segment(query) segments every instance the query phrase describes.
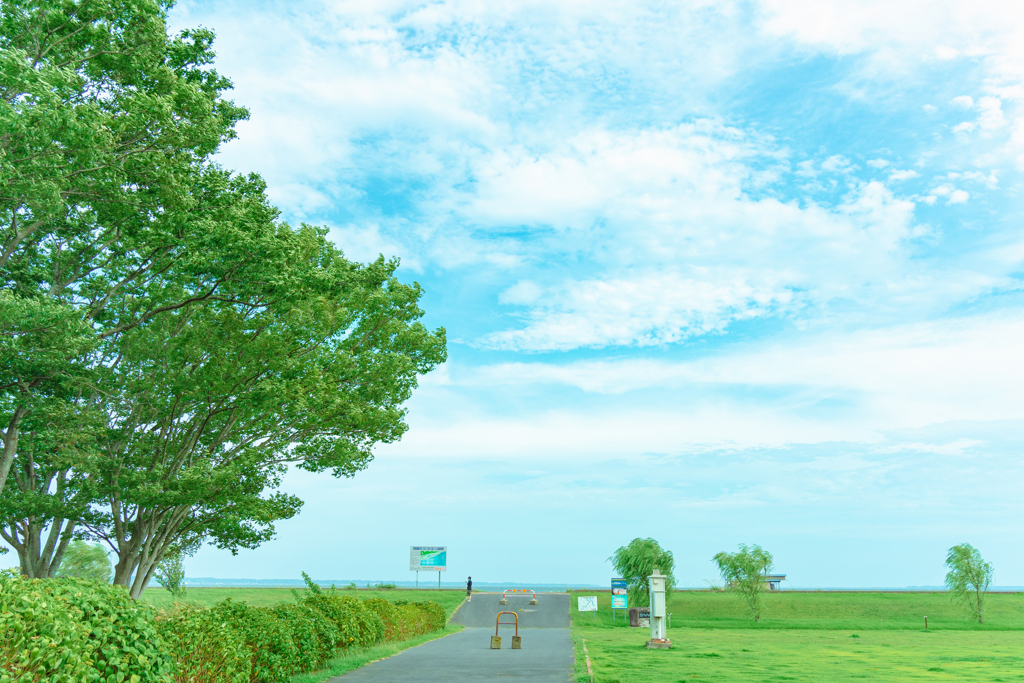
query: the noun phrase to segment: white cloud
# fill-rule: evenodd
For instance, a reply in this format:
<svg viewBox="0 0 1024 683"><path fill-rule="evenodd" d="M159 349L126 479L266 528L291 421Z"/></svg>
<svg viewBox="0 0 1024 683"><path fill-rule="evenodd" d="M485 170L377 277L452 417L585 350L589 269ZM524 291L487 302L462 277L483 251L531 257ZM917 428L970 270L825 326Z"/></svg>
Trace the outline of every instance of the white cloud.
<svg viewBox="0 0 1024 683"><path fill-rule="evenodd" d="M982 97L978 100L978 107L979 113L978 123L981 129L985 131L992 131L1006 126L1006 120L1002 110L1002 103L1000 99L995 97L986 96Z"/></svg>
<svg viewBox="0 0 1024 683"><path fill-rule="evenodd" d="M695 279L675 273L646 275L632 280L591 280L565 283L542 295L530 290L533 301L540 300L529 316L531 321L525 328L488 334L480 341L488 346L521 350L564 350L581 346L602 347L612 345L657 345L676 342L694 334L703 334L724 329L731 321L759 316L790 304L794 298L784 282L763 282L753 286L742 273L713 274L697 270ZM520 289L504 300L524 300Z"/></svg>
<svg viewBox="0 0 1024 683"><path fill-rule="evenodd" d="M891 173L889 176L889 181L901 181L920 177L919 173L913 170L899 170Z"/></svg>
<svg viewBox="0 0 1024 683"><path fill-rule="evenodd" d="M963 190L955 190L950 193L947 205L959 204L967 202L970 196L969 193Z"/></svg>
<svg viewBox="0 0 1024 683"><path fill-rule="evenodd" d="M972 109L974 106L974 101L972 97L964 95L966 96L959 96L952 99L951 103L957 106L969 109Z"/></svg>
<svg viewBox="0 0 1024 683"><path fill-rule="evenodd" d="M952 131L955 133L968 133L973 131L978 126L973 122L962 122L953 127Z"/></svg>
<svg viewBox="0 0 1024 683"><path fill-rule="evenodd" d="M887 160L879 158L867 161L866 163L873 168L880 169L884 168L890 165L890 162Z"/></svg>

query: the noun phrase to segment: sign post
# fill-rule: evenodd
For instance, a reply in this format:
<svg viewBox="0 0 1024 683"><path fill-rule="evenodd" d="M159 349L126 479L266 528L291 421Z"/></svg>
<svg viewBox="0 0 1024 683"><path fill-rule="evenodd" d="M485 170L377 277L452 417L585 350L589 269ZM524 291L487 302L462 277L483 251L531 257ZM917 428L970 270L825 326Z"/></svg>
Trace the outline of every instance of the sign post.
<svg viewBox="0 0 1024 683"><path fill-rule="evenodd" d="M626 579L620 578L613 578L611 581L611 606L614 622L615 618L616 610L622 610L624 615L624 621L626 618L626 610L628 609L627 598L627 583Z"/></svg>
<svg viewBox="0 0 1024 683"><path fill-rule="evenodd" d="M410 570L417 572L417 588L418 586L418 572L422 570L438 571L438 587L440 590L441 584L441 572L446 570L446 554L447 548L444 546L412 546L410 549Z"/></svg>

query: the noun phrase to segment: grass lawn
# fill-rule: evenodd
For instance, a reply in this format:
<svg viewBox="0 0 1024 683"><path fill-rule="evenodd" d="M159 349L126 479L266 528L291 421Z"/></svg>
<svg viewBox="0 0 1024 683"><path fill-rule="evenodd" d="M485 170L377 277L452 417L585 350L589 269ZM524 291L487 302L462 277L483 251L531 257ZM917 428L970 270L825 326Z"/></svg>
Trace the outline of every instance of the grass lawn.
<svg viewBox="0 0 1024 683"><path fill-rule="evenodd" d="M236 602L245 602L254 607L269 606L278 604L295 602L291 588L244 588L226 587L224 588L187 588L186 602L208 607L229 598ZM450 617L465 597L465 591L459 589L437 590L384 590L361 589L339 591L345 595L351 595L361 599L382 597L390 601L401 599L412 601L434 601L440 604ZM152 586L143 593L142 601L153 605L158 608L167 608L173 603L169 592L157 586ZM297 589L300 593L305 589Z"/></svg>
<svg viewBox="0 0 1024 683"><path fill-rule="evenodd" d="M580 614L572 603L574 640L577 646L577 676L586 681L582 645L584 641L593 667L595 683L639 683L643 681L787 681L832 682L870 679L876 681L1024 681L1024 595L989 595L985 625L972 624L945 593L768 593L766 616L759 625L746 617L741 597L731 594L689 591L672 594L667 610L673 614L669 637L676 647L669 651L645 650L648 629L629 629L621 620L612 625L609 593L598 593L599 612ZM929 632L923 629L923 615L929 616Z"/></svg>

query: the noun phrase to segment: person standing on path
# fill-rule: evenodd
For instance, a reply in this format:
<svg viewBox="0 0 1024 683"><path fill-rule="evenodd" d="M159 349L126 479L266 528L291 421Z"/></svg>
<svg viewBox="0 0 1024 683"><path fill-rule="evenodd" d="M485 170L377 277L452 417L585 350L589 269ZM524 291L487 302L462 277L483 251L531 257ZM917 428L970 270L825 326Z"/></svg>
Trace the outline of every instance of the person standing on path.
<svg viewBox="0 0 1024 683"><path fill-rule="evenodd" d="M472 597L472 580L471 576L469 576L466 583L467 601L471 601Z"/></svg>

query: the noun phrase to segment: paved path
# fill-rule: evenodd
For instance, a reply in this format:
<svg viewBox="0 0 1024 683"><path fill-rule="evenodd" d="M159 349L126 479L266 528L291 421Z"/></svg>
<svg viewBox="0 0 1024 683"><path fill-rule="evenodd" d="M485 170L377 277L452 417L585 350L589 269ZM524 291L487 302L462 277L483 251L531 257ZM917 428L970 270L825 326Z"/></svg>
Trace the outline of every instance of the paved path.
<svg viewBox="0 0 1024 683"><path fill-rule="evenodd" d="M573 663L573 652L569 627L569 594L542 594L538 596L539 605L529 606L529 598L511 598L508 606L497 605L501 594L474 594L472 602L464 603L451 620L467 626L464 631L429 642L335 678L327 683L436 683L440 681L479 683L495 681L520 680L541 683L567 683ZM521 650L510 650L513 627L501 627L502 650L490 650L490 638L494 633L494 623L497 613L503 610L515 611L520 617Z"/></svg>
<svg viewBox="0 0 1024 683"><path fill-rule="evenodd" d="M494 593L480 593L474 595L471 602L465 602L453 616L451 621L469 627L494 628L496 616L501 611L515 611L518 615L520 628L570 628L569 616L570 595L565 593L538 594L538 605L529 606L530 598L525 596L510 596L508 606L498 605L502 594ZM503 621L511 618L506 616Z"/></svg>

